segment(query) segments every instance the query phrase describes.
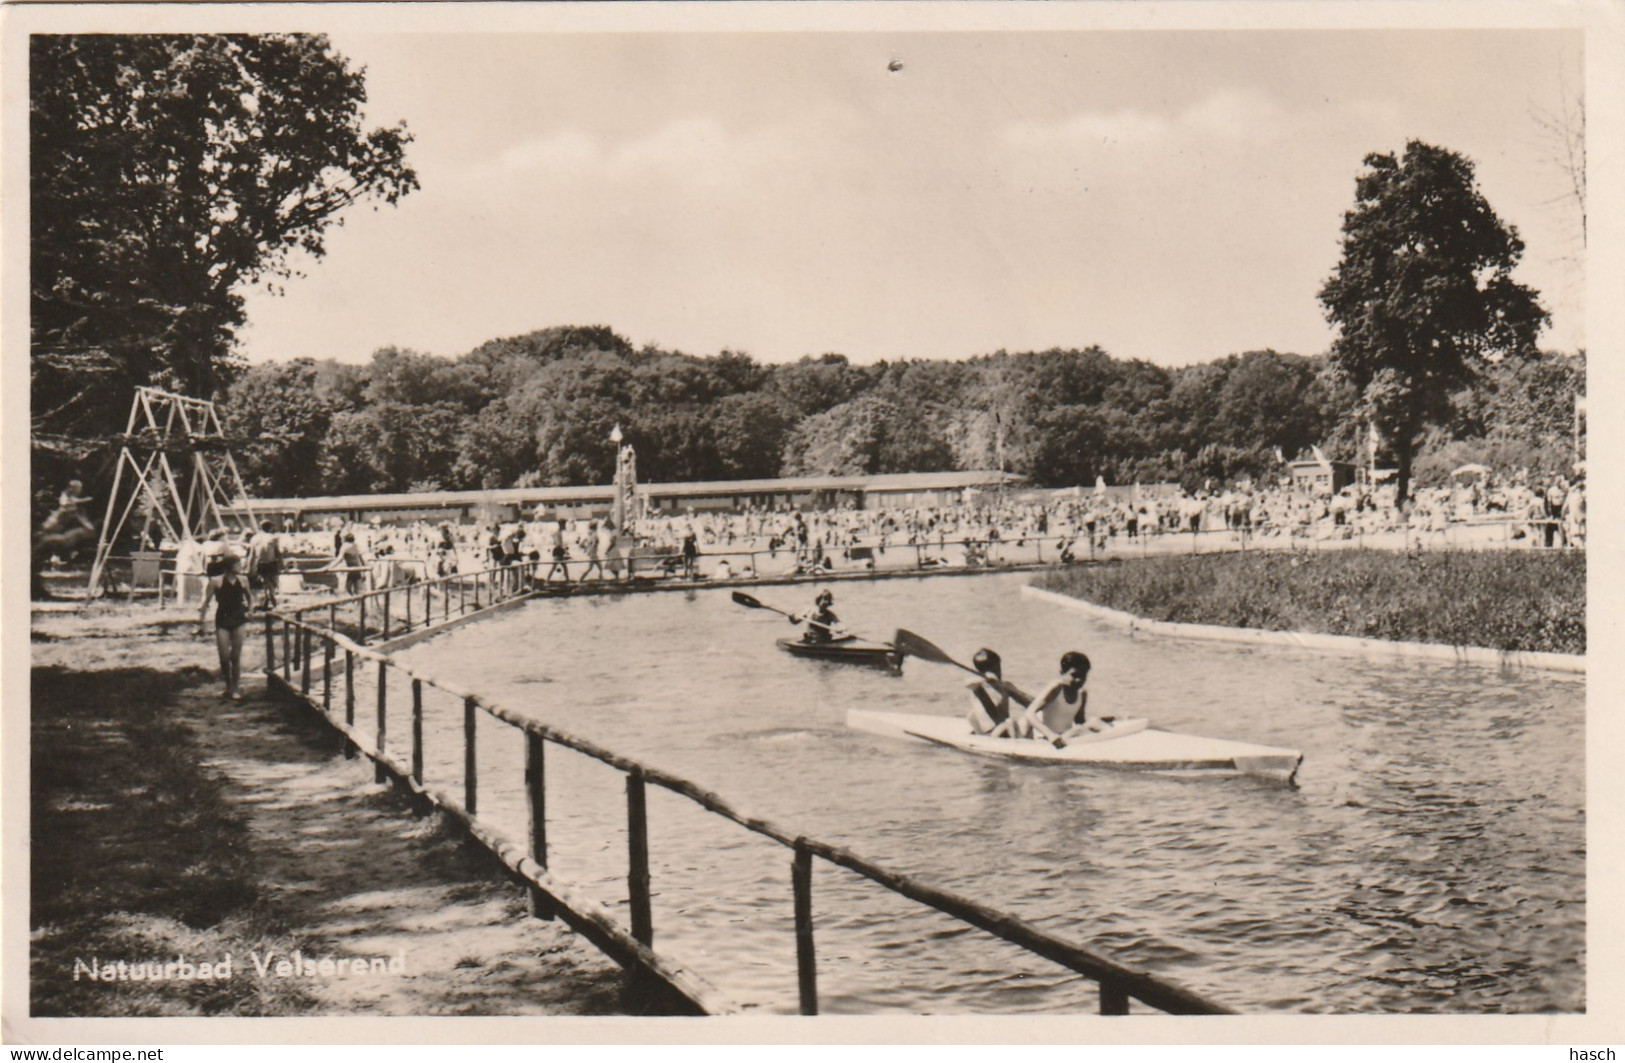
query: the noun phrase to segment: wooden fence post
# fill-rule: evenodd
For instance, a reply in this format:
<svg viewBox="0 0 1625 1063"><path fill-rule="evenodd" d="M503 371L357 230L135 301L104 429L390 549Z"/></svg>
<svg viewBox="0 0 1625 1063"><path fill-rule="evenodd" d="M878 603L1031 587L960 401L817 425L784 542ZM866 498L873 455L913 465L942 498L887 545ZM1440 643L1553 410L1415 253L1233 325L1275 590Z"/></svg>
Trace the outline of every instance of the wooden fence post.
<svg viewBox="0 0 1625 1063"><path fill-rule="evenodd" d="M346 647L345 656L345 720L347 725L353 729L355 718L354 652ZM345 753L347 758L353 758L355 754L354 743L347 738L345 742Z"/></svg>
<svg viewBox="0 0 1625 1063"><path fill-rule="evenodd" d="M265 673L268 680L275 675L275 641L272 617L268 613L264 619L265 649Z"/></svg>
<svg viewBox="0 0 1625 1063"><path fill-rule="evenodd" d="M329 604L329 632L337 632L337 602Z"/></svg>
<svg viewBox="0 0 1625 1063"><path fill-rule="evenodd" d="M465 747L464 770L464 806L468 815L473 816L477 810L477 701L472 697L466 697L464 701L464 729Z"/></svg>
<svg viewBox="0 0 1625 1063"><path fill-rule="evenodd" d="M359 615L357 641L361 644L365 645L367 638L366 596L364 595L358 599L359 611Z"/></svg>
<svg viewBox="0 0 1625 1063"><path fill-rule="evenodd" d="M540 734L526 731L526 761L525 778L530 821L530 853L533 860L544 870L547 866L547 849L545 795L545 740ZM529 890L531 915L550 920L556 916L552 906L541 890L533 887Z"/></svg>
<svg viewBox="0 0 1625 1063"><path fill-rule="evenodd" d="M645 781L641 772L634 770L628 774L626 782L627 794L629 849L629 904L632 936L647 947L653 943L649 863L648 858L646 795Z"/></svg>
<svg viewBox="0 0 1625 1063"><path fill-rule="evenodd" d="M331 638L324 638L323 701L323 711L325 715L331 712L332 677L335 654L335 647Z"/></svg>
<svg viewBox="0 0 1625 1063"><path fill-rule="evenodd" d="M382 627L381 638L387 640L389 636L390 624L392 617L391 592L386 588L383 593L382 602Z"/></svg>
<svg viewBox="0 0 1625 1063"><path fill-rule="evenodd" d="M412 777L421 788L424 782L423 712L422 681L415 676L412 680Z"/></svg>
<svg viewBox="0 0 1625 1063"><path fill-rule="evenodd" d="M292 670L292 659L290 643L290 625L284 620L282 627L282 649L283 679L291 684Z"/></svg>
<svg viewBox="0 0 1625 1063"><path fill-rule="evenodd" d="M412 631L412 594L409 586L404 590L403 595L405 602L405 613L404 630L408 632Z"/></svg>
<svg viewBox="0 0 1625 1063"><path fill-rule="evenodd" d="M300 628L301 656L301 694L308 696L310 689L310 649L311 631L309 627Z"/></svg>
<svg viewBox="0 0 1625 1063"><path fill-rule="evenodd" d="M381 659L378 663L378 679L376 701L375 746L379 756L375 770L375 780L380 783L387 781L387 775L382 759L387 749L387 662Z"/></svg>
<svg viewBox="0 0 1625 1063"><path fill-rule="evenodd" d="M800 1011L802 1015L818 1015L818 1001L812 915L812 855L799 838L794 849L792 876Z"/></svg>

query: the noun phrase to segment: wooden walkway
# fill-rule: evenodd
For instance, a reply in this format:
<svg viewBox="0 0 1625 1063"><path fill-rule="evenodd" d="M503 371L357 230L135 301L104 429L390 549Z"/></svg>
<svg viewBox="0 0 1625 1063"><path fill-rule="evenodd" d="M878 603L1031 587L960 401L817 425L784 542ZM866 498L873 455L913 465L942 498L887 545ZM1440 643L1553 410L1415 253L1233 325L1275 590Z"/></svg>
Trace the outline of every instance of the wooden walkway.
<svg viewBox="0 0 1625 1063"><path fill-rule="evenodd" d="M34 848L30 1010L35 1017L125 1015L345 1016L368 1015L613 1015L633 1012L623 971L563 925L532 919L495 860L435 818L413 818L409 803L375 781L368 763L344 758L328 727L290 714L255 682L241 703L221 698L213 641L189 635L196 616L139 606L120 615L36 617L31 705L33 837L52 841ZM233 982L214 987L201 983L74 983L73 957L138 960L233 955ZM290 956L295 949L310 958L404 957L394 970L363 977L259 978L249 954ZM251 643L248 669L260 663Z"/></svg>

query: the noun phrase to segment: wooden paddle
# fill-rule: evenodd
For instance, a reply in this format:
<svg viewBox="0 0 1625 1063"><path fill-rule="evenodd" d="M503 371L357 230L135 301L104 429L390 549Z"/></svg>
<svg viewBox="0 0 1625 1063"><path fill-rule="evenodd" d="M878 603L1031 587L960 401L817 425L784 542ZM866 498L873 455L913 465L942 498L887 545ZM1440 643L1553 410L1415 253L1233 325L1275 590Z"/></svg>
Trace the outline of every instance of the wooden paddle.
<svg viewBox="0 0 1625 1063"><path fill-rule="evenodd" d="M732 600L736 603L751 609L765 609L791 618L793 614L762 602L755 598L741 591L733 591Z"/></svg>
<svg viewBox="0 0 1625 1063"><path fill-rule="evenodd" d="M761 601L743 592L735 591L731 593L733 601L748 608L769 610L784 616L796 622L804 621L796 615ZM804 619L805 623L821 628L832 635L831 641L848 641L858 637L850 633L839 636L834 636L834 630L828 625L808 617Z"/></svg>
<svg viewBox="0 0 1625 1063"><path fill-rule="evenodd" d="M985 676L974 668L959 661L928 640L906 629L898 629L895 636L894 645L899 655L910 656L954 666L988 681L989 677ZM1002 678L994 681L1000 688L1023 706L1031 705L1032 697Z"/></svg>

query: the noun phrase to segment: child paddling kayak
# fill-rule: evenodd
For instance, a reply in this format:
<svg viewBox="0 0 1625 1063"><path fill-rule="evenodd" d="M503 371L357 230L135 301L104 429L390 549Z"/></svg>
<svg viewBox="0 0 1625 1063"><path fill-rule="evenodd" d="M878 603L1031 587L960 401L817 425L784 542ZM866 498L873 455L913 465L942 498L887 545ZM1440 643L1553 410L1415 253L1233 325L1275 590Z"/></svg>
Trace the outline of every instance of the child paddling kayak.
<svg viewBox="0 0 1625 1063"><path fill-rule="evenodd" d="M975 654L971 662L980 677L966 684L976 702L967 717L973 733L1003 737L1009 735L1011 728L1011 699L1008 689L1002 682L1002 662L998 654L984 647Z"/></svg>

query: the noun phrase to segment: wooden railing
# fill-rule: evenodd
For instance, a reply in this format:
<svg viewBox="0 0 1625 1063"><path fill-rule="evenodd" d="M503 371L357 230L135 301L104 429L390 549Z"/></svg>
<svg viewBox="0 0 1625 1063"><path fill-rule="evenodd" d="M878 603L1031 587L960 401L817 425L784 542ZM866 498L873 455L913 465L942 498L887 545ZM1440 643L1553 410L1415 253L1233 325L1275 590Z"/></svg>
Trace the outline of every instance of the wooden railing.
<svg viewBox="0 0 1625 1063"><path fill-rule="evenodd" d="M374 763L379 781L394 777L460 821L528 886L533 914L563 917L607 953L633 970L657 974L698 1012L732 1011L732 1006L700 978L654 954L646 788L656 786L790 850L790 876L800 1013L819 1013L813 898L815 860L825 861L1093 980L1098 986L1098 1011L1104 1015L1127 1014L1132 1000L1171 1014L1220 1014L1229 1010L1164 979L1122 965L1010 914L950 891L888 869L857 854L739 810L722 797L691 782L413 671L356 639L305 620L301 615L267 615L264 624L267 679L299 695ZM548 744L576 751L624 774L628 847L628 928L623 928L603 907L548 874L548 820L545 795ZM524 734L524 785L529 823L523 847L480 820L481 795L477 742L483 720L493 721ZM429 689L462 702L461 790L430 785L425 776L424 700ZM409 757L400 761L390 750L396 726L389 697L391 675L410 680ZM375 714L371 727L357 725L357 682L368 665L376 668ZM312 658L321 656L320 679L313 675Z"/></svg>
<svg viewBox="0 0 1625 1063"><path fill-rule="evenodd" d="M411 581L330 599L284 611L297 623L310 623L312 617L325 618L327 631L350 634L361 645L373 637L385 640L453 619L526 594L531 590L531 579L539 563L527 561L461 574Z"/></svg>

